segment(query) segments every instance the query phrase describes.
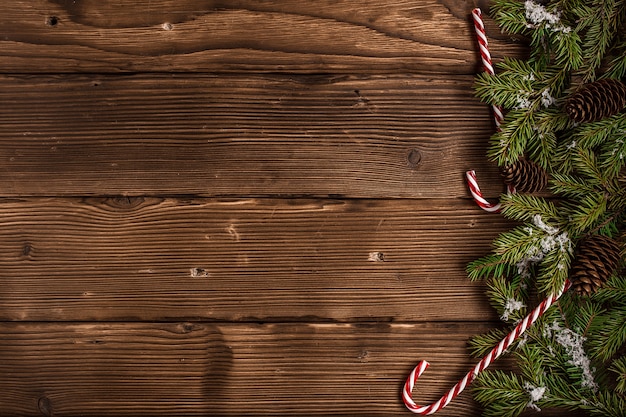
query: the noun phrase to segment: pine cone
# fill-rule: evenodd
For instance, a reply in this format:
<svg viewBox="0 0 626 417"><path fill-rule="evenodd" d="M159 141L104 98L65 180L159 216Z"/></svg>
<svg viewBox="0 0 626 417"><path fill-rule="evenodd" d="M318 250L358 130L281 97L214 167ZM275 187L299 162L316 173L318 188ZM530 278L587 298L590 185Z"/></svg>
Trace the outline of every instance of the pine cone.
<svg viewBox="0 0 626 417"><path fill-rule="evenodd" d="M579 123L584 122L590 122L600 120L618 113L626 106L626 84L616 79L603 79L587 84L567 99L565 106L565 111L572 120Z"/></svg>
<svg viewBox="0 0 626 417"><path fill-rule="evenodd" d="M545 170L533 161L525 159L519 159L519 160L511 164L502 167L500 171L506 184L515 187L516 191L524 193L532 193L540 191L546 187L548 182L548 176Z"/></svg>
<svg viewBox="0 0 626 417"><path fill-rule="evenodd" d="M619 264L621 256L620 245L614 240L605 236L595 235L580 243L577 253L570 270L570 280L572 284L572 289L578 293L587 296L592 294L606 282L616 270Z"/></svg>

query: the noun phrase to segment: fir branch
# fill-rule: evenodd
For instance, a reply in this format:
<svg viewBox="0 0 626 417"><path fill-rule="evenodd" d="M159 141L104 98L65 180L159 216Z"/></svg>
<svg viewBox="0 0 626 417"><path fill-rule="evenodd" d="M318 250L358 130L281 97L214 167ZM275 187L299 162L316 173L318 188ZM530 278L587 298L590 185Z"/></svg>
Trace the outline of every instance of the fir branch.
<svg viewBox="0 0 626 417"><path fill-rule="evenodd" d="M549 171L552 170L552 156L557 144L557 137L555 131L542 131L537 128L537 133L530 138L527 145L527 154L529 158L537 163L545 169Z"/></svg>
<svg viewBox="0 0 626 417"><path fill-rule="evenodd" d="M544 328L544 336L550 340L550 351L554 354L554 358L557 362L556 367L565 372L565 376L571 381L571 385L588 392L594 392L598 390L598 385L595 380L593 367L590 359L587 355L584 344L586 339L577 331L563 326L559 321L555 321L551 325Z"/></svg>
<svg viewBox="0 0 626 417"><path fill-rule="evenodd" d="M600 156L600 166L607 177L616 177L626 165L626 127L610 139L612 140L605 143ZM626 115L624 115L624 120L626 120Z"/></svg>
<svg viewBox="0 0 626 417"><path fill-rule="evenodd" d="M507 335L509 331L503 328L496 328L484 334L476 335L471 338L469 342L469 348L473 356L477 357L481 357L487 354Z"/></svg>
<svg viewBox="0 0 626 417"><path fill-rule="evenodd" d="M623 306L626 306L626 277L617 275L613 275L595 294L592 295L592 300L597 303L603 304L610 303Z"/></svg>
<svg viewBox="0 0 626 417"><path fill-rule="evenodd" d="M573 31L568 33L561 33L556 35L554 48L555 52L555 63L567 71L573 70L577 70L583 65L583 49L581 45L581 39L577 32Z"/></svg>
<svg viewBox="0 0 626 417"><path fill-rule="evenodd" d="M603 361L609 361L626 342L626 309L623 305L622 308L615 308L608 310L606 314L600 322L598 331L589 335L589 343L591 355Z"/></svg>
<svg viewBox="0 0 626 417"><path fill-rule="evenodd" d="M495 247L495 253L501 256L504 261L511 264L515 264L529 257L537 254L538 235L535 233L539 230L531 226L520 226L507 232L502 233L495 239L493 243Z"/></svg>
<svg viewBox="0 0 626 417"><path fill-rule="evenodd" d="M541 293L548 294L556 294L562 288L565 281L568 277L568 272L571 261L572 252L570 247L564 247L548 252L541 261L539 272L537 275L537 288Z"/></svg>
<svg viewBox="0 0 626 417"><path fill-rule="evenodd" d="M604 57L616 35L616 30L621 24L621 20L624 12L625 2L618 0L594 0L592 4L593 13L584 17L590 21L584 24L587 26L585 40L583 45L584 49L585 70L581 71L585 82L592 81L596 78L596 71L600 66Z"/></svg>
<svg viewBox="0 0 626 417"><path fill-rule="evenodd" d="M485 72L478 75L475 82L475 88L476 94L482 101L508 109L512 109L526 107L525 103L534 92L536 83L532 79L512 71L506 71L497 75L493 75Z"/></svg>
<svg viewBox="0 0 626 417"><path fill-rule="evenodd" d="M521 379L513 374L508 374L502 371L497 370L495 371L485 371L478 375L476 381L476 385L473 389L474 394L477 401L485 405L483 416L490 417L515 417L522 413L526 408L528 403L528 395L526 391L523 387Z"/></svg>
<svg viewBox="0 0 626 417"><path fill-rule="evenodd" d="M615 57L609 62L607 70L603 77L610 78L620 79L626 77L626 41L622 41L620 44L615 47Z"/></svg>
<svg viewBox="0 0 626 417"><path fill-rule="evenodd" d="M493 307L495 308L499 315L501 320L505 322L513 323L523 319L526 313L526 305L520 299L525 299L527 295L520 284L521 280L519 275L510 280L503 277L493 278L487 282L488 287L487 294Z"/></svg>
<svg viewBox="0 0 626 417"><path fill-rule="evenodd" d="M626 356L622 356L614 361L610 367L609 370L617 374L617 381L615 391L620 394L626 394Z"/></svg>
<svg viewBox="0 0 626 417"><path fill-rule="evenodd" d="M615 141L615 135L623 135L626 130L626 114L619 114L596 122L582 124L571 134L570 139L576 141L577 145L578 146L584 149L592 149L610 140Z"/></svg>
<svg viewBox="0 0 626 417"><path fill-rule="evenodd" d="M553 157L553 161L552 166L559 166L559 173L566 175L568 175L572 173L574 169L572 158L572 156L576 151L576 142L571 140L563 140L558 144ZM552 170L552 176L556 173Z"/></svg>
<svg viewBox="0 0 626 417"><path fill-rule="evenodd" d="M591 234L626 237L626 112L596 122L575 124L563 110L567 95L578 89L578 84L598 78L624 78L626 74L626 0L550 0L495 0L492 9L495 20L505 32L527 36L531 56L527 61L506 58L497 65L497 76L477 76L476 93L483 101L509 109L500 131L491 137L487 157L502 166L524 156L544 167L551 175L550 188L560 202L527 195L507 195L501 199L504 216L525 223L497 236L493 253L468 265L470 279L488 279L488 299L503 320L512 321L520 318L536 291L552 293L560 289L568 274L574 256L571 242ZM489 372L478 375L476 397L485 407L485 415L516 416L527 408L553 407L567 409L588 410L591 414L623 416L626 408L626 357L616 358L626 347L626 278L620 273L611 278L594 294L586 299L569 292L563 295L555 308L547 310L514 346L518 367L515 373ZM472 339L474 354L487 354L507 333L500 329ZM616 375L614 392L606 376L610 369Z"/></svg>
<svg viewBox="0 0 626 417"><path fill-rule="evenodd" d="M592 150L580 148L576 148L572 154L571 159L573 166L576 171L592 180L596 180L602 183L603 173L598 164L597 158L595 154Z"/></svg>
<svg viewBox="0 0 626 417"><path fill-rule="evenodd" d="M541 347L535 344L531 344L525 343L516 350L515 355L518 359L518 363L522 377L526 380L532 382L534 386L545 385L545 372L544 363L545 353Z"/></svg>
<svg viewBox="0 0 626 417"><path fill-rule="evenodd" d="M528 222L532 221L534 217L538 215L545 219L558 219L560 216L559 209L550 201L544 198L526 194L519 194L506 194L501 197L502 213L507 218L520 221Z"/></svg>
<svg viewBox="0 0 626 417"><path fill-rule="evenodd" d="M553 66L547 66L545 70L540 75L540 79L541 85L545 88L549 89L555 97L559 97L562 93L570 77L571 73L565 68L557 66L551 65Z"/></svg>
<svg viewBox="0 0 626 417"><path fill-rule="evenodd" d="M590 236L594 234L599 234L607 236L613 236L619 233L619 229L618 224L626 211L626 204L620 201L616 202L610 200L608 204L608 210L617 210L605 215L600 223L586 233L586 236Z"/></svg>
<svg viewBox="0 0 626 417"><path fill-rule="evenodd" d="M525 11L523 3L515 0L494 0L492 4L490 12L502 30L510 34L520 34L524 33L528 30L524 15Z"/></svg>
<svg viewBox="0 0 626 417"><path fill-rule="evenodd" d="M559 305L564 316L565 323L568 323L568 327L577 329L583 337L587 337L589 333L594 333L603 320L603 314L607 311L602 305L593 301L588 297L581 297L570 292L563 295L559 301Z"/></svg>
<svg viewBox="0 0 626 417"><path fill-rule="evenodd" d="M536 398L532 398L526 406L539 411L543 407L574 409L578 407L585 398L581 391L572 382L568 377L567 372L558 370L558 364L555 369L555 359L545 354L545 347L537 344L526 344L519 348L516 353L521 374L528 382L524 383L526 388L534 387L534 389L528 393L532 397L534 391L540 390L541 395L536 395ZM561 360L559 363L560 366L564 361Z"/></svg>
<svg viewBox="0 0 626 417"><path fill-rule="evenodd" d="M507 57L504 57L503 61L496 63L496 74L508 74L507 78L518 79L532 82L539 79L542 75L542 72L526 61L519 59Z"/></svg>
<svg viewBox="0 0 626 417"><path fill-rule="evenodd" d="M466 271L470 280L475 281L492 277L499 277L508 276L514 273L514 269L511 265L503 261L501 257L497 255L489 255L473 261L468 264Z"/></svg>
<svg viewBox="0 0 626 417"><path fill-rule="evenodd" d="M626 400L622 397L609 391L602 391L592 398L592 400L580 405L582 409L588 410L590 414L605 417L624 417L624 410L626 410Z"/></svg>
<svg viewBox="0 0 626 417"><path fill-rule="evenodd" d="M569 225L570 229L581 234L587 229L591 228L598 223L606 213L607 209L607 195L603 192L590 192L579 200L574 204L568 204L569 208Z"/></svg>
<svg viewBox="0 0 626 417"><path fill-rule="evenodd" d="M560 173L554 172L550 182L550 188L553 193L564 197L568 197L574 199L580 199L591 193L596 193L599 189L600 183L586 180L576 176L566 175Z"/></svg>
<svg viewBox="0 0 626 417"><path fill-rule="evenodd" d="M507 113L501 126L501 130L493 135L490 140L491 144L487 154L488 158L494 161L500 166L515 162L525 153L525 148L528 140L534 133L533 127L534 123L533 113L525 110L512 110Z"/></svg>
<svg viewBox="0 0 626 417"><path fill-rule="evenodd" d="M572 127L572 122L568 116L558 108L553 107L549 108L543 109L535 113L536 121L536 127L541 131L546 133L549 132L556 132L563 131ZM553 85L555 84L544 83L547 85Z"/></svg>

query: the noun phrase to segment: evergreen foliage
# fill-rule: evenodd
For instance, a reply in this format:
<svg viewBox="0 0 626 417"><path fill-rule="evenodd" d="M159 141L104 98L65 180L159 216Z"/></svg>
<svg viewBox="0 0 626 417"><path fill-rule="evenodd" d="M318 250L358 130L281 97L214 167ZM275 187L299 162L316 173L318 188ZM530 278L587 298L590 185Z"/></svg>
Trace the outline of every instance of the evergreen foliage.
<svg viewBox="0 0 626 417"><path fill-rule="evenodd" d="M506 113L502 128L491 137L487 157L501 167L523 158L533 160L549 173L550 196L511 194L501 196L502 215L518 222L517 226L497 237L493 243L493 252L469 264L467 270L471 280L486 280L488 299L507 326L476 337L471 341L471 352L480 357L488 352L540 301L560 289L567 278L579 244L584 238L598 234L616 239L622 247L620 266L602 287L588 298L568 291L510 348L517 364L515 371L488 370L479 374L474 385L474 397L483 405L485 416L517 416L528 410L554 409L577 410L592 416L626 416L626 279L624 242L626 238L626 110L602 120L575 124L563 110L567 97L587 83L603 78L626 79L626 0L494 0L490 14L504 32L527 40L531 54L527 60L507 58L496 64L496 76L483 73L476 76L476 96L486 103L504 108Z"/></svg>

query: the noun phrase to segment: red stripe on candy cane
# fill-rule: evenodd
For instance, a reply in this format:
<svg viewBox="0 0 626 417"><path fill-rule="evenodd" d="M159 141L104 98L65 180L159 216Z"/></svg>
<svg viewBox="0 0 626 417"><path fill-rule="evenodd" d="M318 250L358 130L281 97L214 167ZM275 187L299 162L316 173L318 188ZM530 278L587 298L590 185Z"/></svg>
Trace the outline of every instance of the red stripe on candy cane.
<svg viewBox="0 0 626 417"><path fill-rule="evenodd" d="M422 415L428 415L433 414L446 406L457 396L484 370L494 361L518 338L556 301L561 297L561 296L571 285L570 281L566 280L562 288L557 293L550 296L541 303L529 314L494 348L469 372L454 386L443 396L437 401L427 406L421 406L416 404L412 397L412 391L417 380L429 366L429 363L425 361L420 361L410 374L403 387L402 398L405 405L411 412Z"/></svg>

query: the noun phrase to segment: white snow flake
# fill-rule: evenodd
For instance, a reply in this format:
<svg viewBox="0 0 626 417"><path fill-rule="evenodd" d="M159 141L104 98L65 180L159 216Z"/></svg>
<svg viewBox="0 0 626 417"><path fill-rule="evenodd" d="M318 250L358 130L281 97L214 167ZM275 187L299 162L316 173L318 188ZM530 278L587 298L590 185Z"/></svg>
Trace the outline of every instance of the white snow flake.
<svg viewBox="0 0 626 417"><path fill-rule="evenodd" d="M524 5L525 7L525 16L528 22L527 26L530 28L536 28L542 25L546 28L555 32L570 33L572 29L562 24L560 18L561 14L558 10L553 13L549 12L544 6L531 0L527 0Z"/></svg>
<svg viewBox="0 0 626 417"><path fill-rule="evenodd" d="M512 298L506 300L506 302L504 306L504 310L500 318L504 321L508 321L509 318L512 313L526 307L526 305L521 301L516 300Z"/></svg>
<svg viewBox="0 0 626 417"><path fill-rule="evenodd" d="M540 412L541 410L536 404L536 402L540 401L546 393L547 389L546 387L536 387L528 382L525 381L524 388L528 393L530 397L530 401L527 403L527 407L532 409L535 411Z"/></svg>
<svg viewBox="0 0 626 417"><path fill-rule="evenodd" d="M537 227L545 232L549 235L554 235L558 233L559 229L553 226L550 226L546 224L543 220L542 216L539 214L537 214L533 216L533 222Z"/></svg>
<svg viewBox="0 0 626 417"><path fill-rule="evenodd" d="M543 106L547 108L548 107L556 102L555 98L550 95L550 91L547 87L546 89L542 91L541 98L541 102Z"/></svg>

